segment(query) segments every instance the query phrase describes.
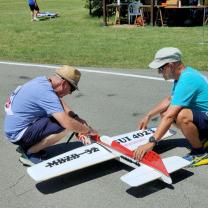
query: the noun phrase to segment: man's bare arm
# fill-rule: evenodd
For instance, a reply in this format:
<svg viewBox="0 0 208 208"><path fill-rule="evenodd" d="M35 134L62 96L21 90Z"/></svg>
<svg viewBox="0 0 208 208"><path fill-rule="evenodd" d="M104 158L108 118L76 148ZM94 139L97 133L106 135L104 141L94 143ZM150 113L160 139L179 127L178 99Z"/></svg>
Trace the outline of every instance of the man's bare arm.
<svg viewBox="0 0 208 208"><path fill-rule="evenodd" d="M173 106L171 105L166 112L166 113L163 118L162 118L160 123L158 127L157 128L156 132L154 133L154 137L158 139L161 139L170 127L173 122L174 124L175 119L177 118L178 114L183 107L179 106Z"/></svg>
<svg viewBox="0 0 208 208"><path fill-rule="evenodd" d="M58 113L54 113L53 116L60 124L62 127L71 131L84 134L92 134L97 131L94 130L89 126L84 123L81 122L71 117L65 112L56 112Z"/></svg>
<svg viewBox="0 0 208 208"><path fill-rule="evenodd" d="M170 104L171 96L168 96L164 99L151 110L145 115L141 121L139 121L138 127L140 128L138 129L143 129L147 128L147 125L152 117L167 110Z"/></svg>

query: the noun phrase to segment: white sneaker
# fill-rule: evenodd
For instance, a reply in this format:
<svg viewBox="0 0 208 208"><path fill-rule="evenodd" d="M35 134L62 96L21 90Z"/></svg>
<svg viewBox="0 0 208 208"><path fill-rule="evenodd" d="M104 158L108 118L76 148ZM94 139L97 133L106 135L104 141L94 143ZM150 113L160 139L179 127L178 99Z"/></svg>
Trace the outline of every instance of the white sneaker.
<svg viewBox="0 0 208 208"><path fill-rule="evenodd" d="M28 166L30 167L34 165L34 163L31 163L33 162L29 160L25 155L21 155L19 158L19 160L23 165Z"/></svg>
<svg viewBox="0 0 208 208"><path fill-rule="evenodd" d="M34 21L41 21L39 19L35 17L33 20Z"/></svg>

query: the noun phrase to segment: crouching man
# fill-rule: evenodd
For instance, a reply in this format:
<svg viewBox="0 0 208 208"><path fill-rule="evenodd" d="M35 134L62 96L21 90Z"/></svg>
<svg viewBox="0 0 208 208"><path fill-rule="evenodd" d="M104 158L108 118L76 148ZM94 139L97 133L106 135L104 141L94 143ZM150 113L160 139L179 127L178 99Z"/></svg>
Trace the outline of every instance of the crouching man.
<svg viewBox="0 0 208 208"><path fill-rule="evenodd" d="M66 136L70 131L89 135L96 134L96 131L89 126L86 121L82 119L64 102L63 97L78 89L78 85L81 75L80 71L70 66L64 66L57 69L54 75L49 77L43 76L38 77L28 82L21 86L19 86L13 91L5 104L5 110L4 131L8 140L12 143L20 146L24 153L20 158L20 161L25 165L31 166L40 162L43 160L43 150L48 147L56 143Z"/></svg>
<svg viewBox="0 0 208 208"><path fill-rule="evenodd" d="M192 146L191 152L183 157L194 164L208 157L208 154L205 148L204 142L206 142L208 138L208 81L206 77L197 70L189 66L185 66L182 61L182 52L177 48L169 47L160 49L155 55L155 59L149 64L150 68L157 70L159 74L161 74L166 81L172 79L174 80L171 94L169 95L146 114L143 119L139 123L139 129L145 129L150 121L155 115L160 114L162 117L158 127L156 131L147 144L138 147L135 152L135 158L140 160L146 152L152 149L161 139L172 124L176 124L186 138Z"/></svg>

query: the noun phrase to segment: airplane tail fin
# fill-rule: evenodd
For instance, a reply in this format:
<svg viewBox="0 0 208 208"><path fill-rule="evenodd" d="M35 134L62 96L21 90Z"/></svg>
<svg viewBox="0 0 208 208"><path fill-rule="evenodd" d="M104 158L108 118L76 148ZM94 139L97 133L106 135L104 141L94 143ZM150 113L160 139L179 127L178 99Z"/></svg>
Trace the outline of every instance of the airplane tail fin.
<svg viewBox="0 0 208 208"><path fill-rule="evenodd" d="M171 183L170 178L158 171L146 165L144 165L142 164L141 166L126 174L120 178L121 180L131 186L136 187L134 186L139 186L157 179L161 179L165 182L169 184ZM162 160L166 168L168 173L171 173L176 171L189 165L190 165L190 162L180 157L176 156L171 156L173 157L170 157L163 159Z"/></svg>
<svg viewBox="0 0 208 208"><path fill-rule="evenodd" d="M163 180L165 182L169 184L173 183L172 182L171 178L161 158L160 159L160 155L153 151L150 151L146 153L140 162L152 168L161 173L161 177ZM106 144L110 145L112 148L118 151L131 158L133 158L133 151L132 151L115 141L112 141L112 138L106 136L102 136L100 139Z"/></svg>
<svg viewBox="0 0 208 208"><path fill-rule="evenodd" d="M144 164L149 166L155 169L160 172L165 176L170 178L170 176L160 156L160 155L153 151L150 151L146 153L140 162L144 163Z"/></svg>
<svg viewBox="0 0 208 208"><path fill-rule="evenodd" d="M140 162L153 168L158 171L162 174L162 177L161 177L164 181L165 182L169 184L173 183L172 182L172 181L168 172L160 156L160 155L153 151L150 151L146 153Z"/></svg>

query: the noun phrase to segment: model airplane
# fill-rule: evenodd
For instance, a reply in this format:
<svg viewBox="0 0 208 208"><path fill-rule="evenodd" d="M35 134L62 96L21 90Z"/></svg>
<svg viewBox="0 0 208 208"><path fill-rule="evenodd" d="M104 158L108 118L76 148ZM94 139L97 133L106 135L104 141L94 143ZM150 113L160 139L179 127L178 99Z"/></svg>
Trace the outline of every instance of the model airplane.
<svg viewBox="0 0 208 208"><path fill-rule="evenodd" d="M52 18L59 17L59 14L54 12L41 12L37 14L37 18L41 19L40 20Z"/></svg>
<svg viewBox="0 0 208 208"><path fill-rule="evenodd" d="M171 184L172 182L171 178L169 174L180 169L190 165L190 162L180 157L176 156L169 157L162 160L159 155L153 151L147 152L141 161L136 161L133 156L133 151L139 146L148 143L150 136L155 132L156 128L151 128L149 129L136 131L121 135L113 137L103 136L94 136L90 138L94 141L94 143L73 150L49 159L45 161L28 168L27 171L30 176L37 182L40 182L71 172L97 164L108 160L115 159L119 160L121 162L134 168L134 170L128 173L121 177L120 179L131 186L138 186L157 179L160 179L166 183ZM176 133L169 129L163 138L170 137ZM82 140L81 135L78 139Z"/></svg>

